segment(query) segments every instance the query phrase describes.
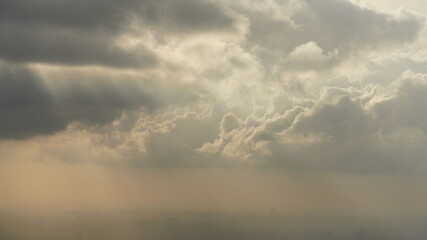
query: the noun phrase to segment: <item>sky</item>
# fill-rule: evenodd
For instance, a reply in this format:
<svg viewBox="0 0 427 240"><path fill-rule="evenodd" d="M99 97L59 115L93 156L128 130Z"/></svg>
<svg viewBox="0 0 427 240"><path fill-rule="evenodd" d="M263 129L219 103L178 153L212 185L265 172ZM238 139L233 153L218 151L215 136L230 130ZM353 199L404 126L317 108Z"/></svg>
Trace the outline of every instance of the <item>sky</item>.
<svg viewBox="0 0 427 240"><path fill-rule="evenodd" d="M1 0L0 8L0 209L180 209L226 211L263 211L273 207L283 212L392 215L407 214L425 214L427 171L427 33L425 22L427 7L423 0L382 0L373 2L362 0L118 0Z"/></svg>

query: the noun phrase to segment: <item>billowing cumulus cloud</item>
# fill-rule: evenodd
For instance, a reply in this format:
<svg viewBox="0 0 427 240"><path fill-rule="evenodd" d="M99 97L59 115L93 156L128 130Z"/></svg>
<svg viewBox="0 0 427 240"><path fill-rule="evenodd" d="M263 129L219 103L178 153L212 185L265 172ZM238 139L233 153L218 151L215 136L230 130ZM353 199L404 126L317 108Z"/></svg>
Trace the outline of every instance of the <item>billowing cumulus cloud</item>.
<svg viewBox="0 0 427 240"><path fill-rule="evenodd" d="M309 69L313 69L319 68L326 65L330 65L339 55L339 50L335 49L331 52L325 54L322 49L318 46L316 42L311 41L296 47L288 56L287 60L287 64L291 66L296 69L306 68Z"/></svg>
<svg viewBox="0 0 427 240"><path fill-rule="evenodd" d="M264 1L254 4L250 1L242 7L238 5L251 21L251 30L250 39L255 43L263 47L274 50L281 50L289 52L299 45L312 41L316 42L320 47L328 52L336 48L342 52L346 52L354 48L379 47L385 45L409 42L415 39L423 21L421 17L402 10L393 16L379 11L364 8L346 1L324 1L308 0L306 1Z"/></svg>
<svg viewBox="0 0 427 240"><path fill-rule="evenodd" d="M204 0L48 1L5 0L0 3L0 138L4 144L16 139L23 144L33 143L37 151L35 159L54 159L72 163L91 162L99 164L119 164L155 168L240 166L361 172L386 172L419 171L427 166L421 158L427 153L424 146L427 142L427 116L425 112L427 91L425 42L427 38L423 14L401 9L394 12L366 7L346 0L304 1L283 0L243 1Z"/></svg>

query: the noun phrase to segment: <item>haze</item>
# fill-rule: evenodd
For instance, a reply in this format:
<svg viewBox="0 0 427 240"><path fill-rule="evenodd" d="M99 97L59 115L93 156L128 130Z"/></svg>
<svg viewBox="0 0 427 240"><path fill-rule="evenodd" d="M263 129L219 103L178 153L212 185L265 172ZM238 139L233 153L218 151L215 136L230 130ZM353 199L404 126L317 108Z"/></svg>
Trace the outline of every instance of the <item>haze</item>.
<svg viewBox="0 0 427 240"><path fill-rule="evenodd" d="M0 239L277 239L425 239L423 227L427 218L427 174L427 34L425 22L427 6L422 0L383 0L374 2L361 0L102 0L1 0L0 5Z"/></svg>

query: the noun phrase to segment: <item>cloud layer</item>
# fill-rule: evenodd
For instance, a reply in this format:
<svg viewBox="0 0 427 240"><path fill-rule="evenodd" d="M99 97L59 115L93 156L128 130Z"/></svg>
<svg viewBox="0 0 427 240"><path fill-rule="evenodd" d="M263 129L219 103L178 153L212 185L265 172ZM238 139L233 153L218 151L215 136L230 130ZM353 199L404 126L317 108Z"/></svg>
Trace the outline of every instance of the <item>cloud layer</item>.
<svg viewBox="0 0 427 240"><path fill-rule="evenodd" d="M390 12L365 7L353 2L341 0L314 1L270 0L261 1L131 0L85 1L7 0L0 3L0 145L16 140L18 144L34 144L37 149L36 159L55 159L74 163L127 164L143 167L276 167L330 171L369 172L391 172L424 171L426 166L422 157L426 154L427 132L426 98L427 94L427 65L426 34L423 15L405 10Z"/></svg>

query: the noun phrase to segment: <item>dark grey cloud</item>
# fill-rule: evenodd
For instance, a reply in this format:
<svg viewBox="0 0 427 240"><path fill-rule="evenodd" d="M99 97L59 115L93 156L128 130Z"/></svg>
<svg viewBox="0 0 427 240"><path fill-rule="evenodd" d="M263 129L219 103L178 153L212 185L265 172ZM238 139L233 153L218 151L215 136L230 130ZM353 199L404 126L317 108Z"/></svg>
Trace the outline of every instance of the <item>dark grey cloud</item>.
<svg viewBox="0 0 427 240"><path fill-rule="evenodd" d="M0 72L0 138L17 138L44 133L45 134L54 132L54 130L65 127L65 123L55 113L55 109L49 96L43 85L39 80L30 70L23 68L15 68L13 69L1 67Z"/></svg>
<svg viewBox="0 0 427 240"><path fill-rule="evenodd" d="M116 1L118 0L107 0L103 1L99 0L90 1L78 0L74 1L60 0L56 1L44 0L37 0L33 1L27 0L20 0L16 1L10 0L5 0L0 2L0 16L3 23L13 23L17 25L41 26L53 26L61 28L84 30L90 31L95 30L102 30L110 32L119 31L126 22L126 9L135 5L136 1L132 0Z"/></svg>
<svg viewBox="0 0 427 240"><path fill-rule="evenodd" d="M35 26L40 25L55 26L61 28L65 28L92 31L94 30L101 31L114 32L121 31L135 18L143 20L143 24L149 24L155 27L165 27L174 32L182 30L191 31L206 31L226 29L233 25L235 20L231 13L219 4L213 1L201 0L130 0L94 0L89 2L82 0L71 1L63 0L56 1L44 0L38 0L34 1L26 0L7 0L0 2L1 12L1 19L5 22Z"/></svg>
<svg viewBox="0 0 427 240"><path fill-rule="evenodd" d="M175 34L190 34L213 31L230 31L236 22L230 11L213 1L180 0L176 1L166 0L159 1L149 0L106 0L82 1L19 0L15 1L6 0L0 2L0 58L5 63L0 65L1 103L2 127L0 138L22 138L39 135L51 134L63 129L73 121L83 121L93 124L104 124L118 117L123 111L143 108L149 112L160 107L194 101L199 97L189 88L160 80L150 81L126 74L112 74L108 71L94 71L88 75L82 74L78 67L72 71L63 69L48 81L42 76L24 64L43 63L78 66L99 65L115 68L131 68L142 69L159 67L162 61L153 50L144 43L141 33L149 31L156 35ZM142 40L136 45L123 47L117 42L121 36L131 36ZM27 119L33 119L30 124Z"/></svg>
<svg viewBox="0 0 427 240"><path fill-rule="evenodd" d="M160 62L156 54L142 44L131 51L122 48L113 43L109 36L101 33L82 33L65 30L55 30L43 28L16 28L12 25L7 26L3 25L0 29L2 37L0 40L0 57L12 62L43 62L56 64L77 65L102 65L114 67L143 68L155 67Z"/></svg>
<svg viewBox="0 0 427 240"><path fill-rule="evenodd" d="M1 65L0 70L0 123L2 127L0 131L0 138L24 138L39 135L51 134L63 129L73 121L82 121L91 124L104 124L110 122L119 116L123 111L142 108L149 112L164 106L197 100L197 96L190 92L186 92L178 86L168 87L138 77L116 76L73 74L66 75L64 79L57 79L47 82L37 73L25 67L19 66L11 66ZM182 91L179 95L172 93L177 89Z"/></svg>
<svg viewBox="0 0 427 240"><path fill-rule="evenodd" d="M121 5L116 1L49 1L45 0L29 1L24 0L14 1L5 0L0 3L0 33L2 37L0 41L0 57L8 61L21 62L45 62L57 64L85 65L89 64L122 67L151 67L157 64L157 58L143 46L137 54L125 50L117 46L114 42L115 38L125 27L127 18L123 6L129 7L130 0Z"/></svg>
<svg viewBox="0 0 427 240"><path fill-rule="evenodd" d="M339 97L337 103L320 104L314 107L309 114L303 115L296 119L296 121L293 126L293 132L305 134L325 134L326 136L333 137L335 141L357 141L362 140L369 136L375 129L374 126L374 122L372 118L363 108L360 103L356 102L347 96Z"/></svg>
<svg viewBox="0 0 427 240"><path fill-rule="evenodd" d="M174 33L178 32L189 33L212 31L233 31L237 20L233 13L220 4L212 1L182 0L163 0L159 1L151 0L144 0L140 6L140 10L137 13L142 21L150 25L154 26L153 30L155 31L160 30L164 35L166 31Z"/></svg>
<svg viewBox="0 0 427 240"><path fill-rule="evenodd" d="M364 173L384 173L414 171L421 163L422 148L412 146L406 142L400 142L401 139L394 139L380 134L382 126L375 118L371 112L367 111L360 102L347 96L342 96L336 102L328 103L319 103L309 111L301 113L283 135L266 131L274 137L269 140L268 146L272 153L261 162L263 166L310 170L351 172ZM290 141L281 141L286 135L290 136ZM405 157L404 153L409 151L413 153L410 157Z"/></svg>
<svg viewBox="0 0 427 240"><path fill-rule="evenodd" d="M188 0L170 1L134 0L118 1L120 0L68 1L62 0L58 1L40 0L35 1L23 0L12 1L6 0L0 3L0 33L2 37L0 41L0 58L10 61L19 62L44 62L58 64L85 65L102 65L116 67L146 68L156 66L160 61L154 52L142 43L130 50L120 47L117 43L118 37L128 34L138 37L132 28L164 34L230 30L236 21L229 12L213 2Z"/></svg>

